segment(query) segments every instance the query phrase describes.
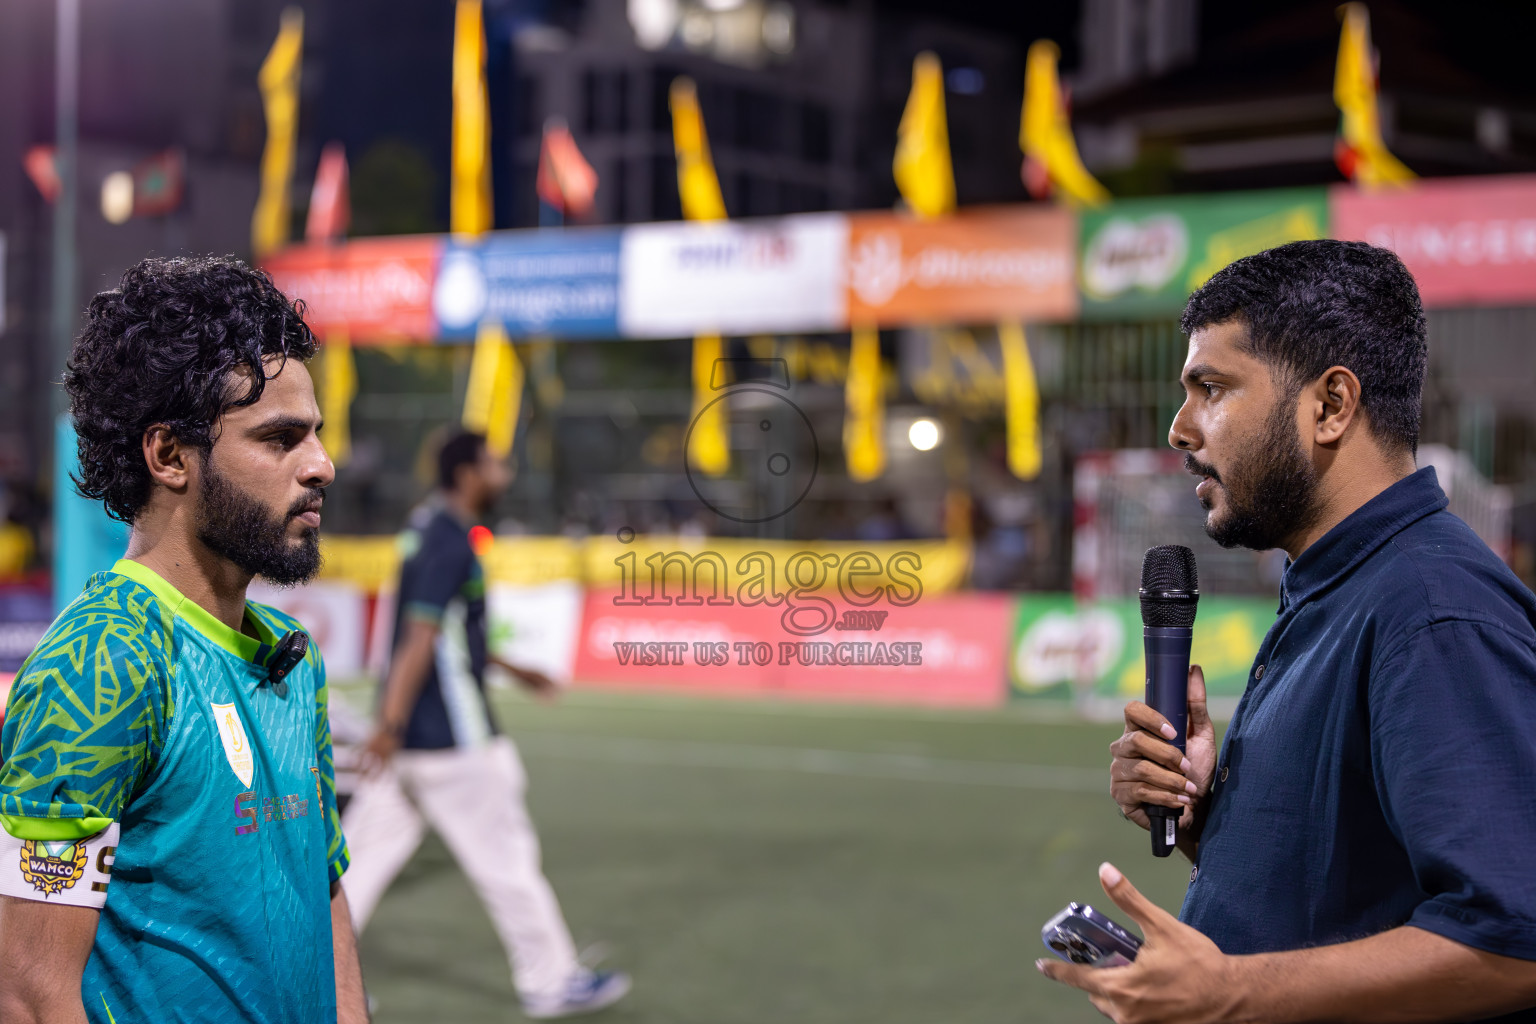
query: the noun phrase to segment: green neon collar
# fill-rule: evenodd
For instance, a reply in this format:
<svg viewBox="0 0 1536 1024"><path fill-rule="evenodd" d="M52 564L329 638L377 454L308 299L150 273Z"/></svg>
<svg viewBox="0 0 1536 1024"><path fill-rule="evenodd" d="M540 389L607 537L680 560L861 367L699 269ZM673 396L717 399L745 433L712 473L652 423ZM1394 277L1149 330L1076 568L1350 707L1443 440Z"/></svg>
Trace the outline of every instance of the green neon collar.
<svg viewBox="0 0 1536 1024"><path fill-rule="evenodd" d="M150 590L166 607L171 614L180 618L213 643L242 659L259 665L277 639L247 604L245 616L261 636L259 640L229 627L195 602L189 599L155 572L141 563L124 558L113 566L112 572L129 578Z"/></svg>

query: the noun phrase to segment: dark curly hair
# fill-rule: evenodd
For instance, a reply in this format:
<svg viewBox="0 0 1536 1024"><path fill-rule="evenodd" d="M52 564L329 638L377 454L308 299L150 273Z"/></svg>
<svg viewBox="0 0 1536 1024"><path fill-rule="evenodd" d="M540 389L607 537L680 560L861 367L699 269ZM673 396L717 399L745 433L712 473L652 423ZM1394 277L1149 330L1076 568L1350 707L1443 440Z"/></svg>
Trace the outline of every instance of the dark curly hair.
<svg viewBox="0 0 1536 1024"><path fill-rule="evenodd" d="M1361 403L1375 438L1394 450L1416 451L1427 357L1426 321L1415 280L1400 259L1391 251L1359 242L1322 239L1293 242L1237 260L1213 276L1189 299L1180 325L1187 334L1211 325L1239 322L1247 327L1246 349L1269 364L1291 399L1332 365L1341 365L1353 371L1361 383Z"/></svg>
<svg viewBox="0 0 1536 1024"><path fill-rule="evenodd" d="M149 426L164 423L179 440L209 453L215 441L215 425L225 410L258 402L268 378L262 361L270 356L308 360L317 344L298 307L277 290L269 276L232 256L147 258L125 272L117 288L97 294L89 305L85 325L73 346L63 379L78 440L80 471L73 481L81 496L102 501L111 517L132 524L150 499L151 481L142 451L142 437Z"/></svg>

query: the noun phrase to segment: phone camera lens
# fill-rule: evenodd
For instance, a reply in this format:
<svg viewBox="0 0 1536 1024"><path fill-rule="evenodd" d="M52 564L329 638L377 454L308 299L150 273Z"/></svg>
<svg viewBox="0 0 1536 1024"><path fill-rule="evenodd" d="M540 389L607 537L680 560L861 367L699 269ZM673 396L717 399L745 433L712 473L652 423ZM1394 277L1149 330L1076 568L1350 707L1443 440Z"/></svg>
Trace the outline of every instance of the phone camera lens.
<svg viewBox="0 0 1536 1024"><path fill-rule="evenodd" d="M1075 936L1068 939L1068 943L1071 948L1076 951L1082 951L1087 948L1083 940Z"/></svg>
<svg viewBox="0 0 1536 1024"><path fill-rule="evenodd" d="M1052 938L1049 943L1050 948L1058 952L1066 952L1068 948L1067 944L1058 938Z"/></svg>

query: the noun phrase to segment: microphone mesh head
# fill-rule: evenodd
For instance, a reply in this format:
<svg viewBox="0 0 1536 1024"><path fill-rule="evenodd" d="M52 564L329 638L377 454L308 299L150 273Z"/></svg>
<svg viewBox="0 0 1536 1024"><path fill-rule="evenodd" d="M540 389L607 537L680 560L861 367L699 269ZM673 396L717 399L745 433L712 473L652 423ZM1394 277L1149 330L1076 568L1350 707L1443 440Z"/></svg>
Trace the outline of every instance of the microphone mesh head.
<svg viewBox="0 0 1536 1024"><path fill-rule="evenodd" d="M1191 627L1195 621L1198 596L1198 580L1194 554L1189 548L1179 545L1163 545L1150 548L1145 554L1142 569L1140 604L1144 625L1155 627Z"/></svg>

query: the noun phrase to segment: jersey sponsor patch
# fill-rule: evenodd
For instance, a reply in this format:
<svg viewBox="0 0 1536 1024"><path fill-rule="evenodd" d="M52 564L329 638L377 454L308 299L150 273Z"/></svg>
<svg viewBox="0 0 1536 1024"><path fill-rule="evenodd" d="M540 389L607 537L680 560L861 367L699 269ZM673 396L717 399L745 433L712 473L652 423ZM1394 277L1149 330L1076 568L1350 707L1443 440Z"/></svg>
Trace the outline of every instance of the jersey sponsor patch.
<svg viewBox="0 0 1536 1024"><path fill-rule="evenodd" d="M75 840L24 840L11 836L0 828L0 894L17 898L99 909L104 905L120 832L120 824L114 823L95 835Z"/></svg>
<svg viewBox="0 0 1536 1024"><path fill-rule="evenodd" d="M229 765L244 786L250 787L254 776L254 762L248 737L234 704L211 703L218 731Z"/></svg>

